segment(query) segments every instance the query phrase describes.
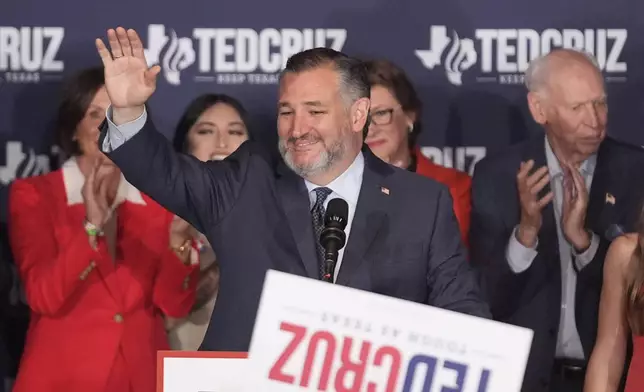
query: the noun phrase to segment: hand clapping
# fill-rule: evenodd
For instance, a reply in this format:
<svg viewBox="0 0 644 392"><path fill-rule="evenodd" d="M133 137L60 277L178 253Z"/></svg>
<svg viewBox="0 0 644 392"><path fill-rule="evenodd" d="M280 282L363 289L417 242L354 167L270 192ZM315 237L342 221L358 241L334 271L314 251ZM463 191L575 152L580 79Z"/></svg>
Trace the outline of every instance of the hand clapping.
<svg viewBox="0 0 644 392"><path fill-rule="evenodd" d="M110 164L106 164L103 159L98 159L93 165L86 178L81 192L83 197L86 211L86 217L89 222L101 229L109 218L109 212L110 208L109 201L109 192L117 188L120 178L120 171L114 166Z"/></svg>
<svg viewBox="0 0 644 392"><path fill-rule="evenodd" d="M534 166L534 161L530 160L527 162L521 162L520 168L517 174L517 185L521 209L521 218L517 234L517 240L525 246L532 247L536 242L538 234L542 224L542 211L545 206L553 200L554 195L552 191L538 199L539 194L550 181L550 177L546 165L540 168L531 174L530 173Z"/></svg>
<svg viewBox="0 0 644 392"><path fill-rule="evenodd" d="M591 238L585 227L585 221L589 197L585 182L583 178L577 169L569 163L563 163L562 167L564 174L562 211L561 226L567 241L578 251L582 251L586 249L590 246Z"/></svg>
<svg viewBox="0 0 644 392"><path fill-rule="evenodd" d="M183 243L191 239L196 238L197 233L195 229L187 222L178 216L175 215L170 226L170 243L171 247L176 248L180 247Z"/></svg>

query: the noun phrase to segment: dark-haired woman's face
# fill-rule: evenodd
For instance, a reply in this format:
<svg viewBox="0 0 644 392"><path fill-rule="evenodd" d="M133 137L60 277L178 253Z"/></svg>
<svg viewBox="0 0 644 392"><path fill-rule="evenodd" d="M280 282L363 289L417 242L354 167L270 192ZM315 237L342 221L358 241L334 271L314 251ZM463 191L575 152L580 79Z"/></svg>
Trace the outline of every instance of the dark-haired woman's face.
<svg viewBox="0 0 644 392"><path fill-rule="evenodd" d="M223 103L217 103L202 113L196 122L189 131L187 136L189 149L190 153L201 161L214 160L222 160L235 151L244 141L248 140L248 131L238 112L230 105Z"/></svg>
<svg viewBox="0 0 644 392"><path fill-rule="evenodd" d="M105 87L101 87L96 93L87 110L84 117L78 125L73 139L79 144L82 155L92 158L99 158L103 155L98 148L99 126L105 118L106 110L110 103Z"/></svg>
<svg viewBox="0 0 644 392"><path fill-rule="evenodd" d="M393 94L386 88L378 85L371 88L371 122L368 135L365 141L370 148L376 155L382 159L387 160L395 156L399 155L402 150L408 148L409 131L415 120L403 111L400 104Z"/></svg>

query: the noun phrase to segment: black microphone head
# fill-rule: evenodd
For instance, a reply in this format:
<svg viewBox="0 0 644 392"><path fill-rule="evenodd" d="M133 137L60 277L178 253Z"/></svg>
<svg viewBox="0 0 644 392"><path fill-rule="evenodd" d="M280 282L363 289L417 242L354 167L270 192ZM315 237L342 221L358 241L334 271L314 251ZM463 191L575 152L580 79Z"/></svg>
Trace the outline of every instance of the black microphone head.
<svg viewBox="0 0 644 392"><path fill-rule="evenodd" d="M348 205L346 201L340 198L335 198L330 200L327 207L324 222L325 226L334 226L339 228L342 230L346 229L348 218Z"/></svg>
<svg viewBox="0 0 644 392"><path fill-rule="evenodd" d="M329 201L326 211L324 221L324 228L321 233L319 240L321 245L326 251L333 250L334 253L343 248L346 242L346 234L344 231L347 225L348 217L348 204L344 199L336 198Z"/></svg>

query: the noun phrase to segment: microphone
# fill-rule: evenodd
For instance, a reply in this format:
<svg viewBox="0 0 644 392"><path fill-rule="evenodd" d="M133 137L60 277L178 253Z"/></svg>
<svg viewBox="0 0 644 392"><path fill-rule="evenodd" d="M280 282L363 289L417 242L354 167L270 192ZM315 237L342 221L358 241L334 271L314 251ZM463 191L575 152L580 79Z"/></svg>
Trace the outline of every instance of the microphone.
<svg viewBox="0 0 644 392"><path fill-rule="evenodd" d="M348 205L346 201L340 198L333 198L328 204L325 215L324 224L325 226L320 235L319 241L324 250L324 271L323 280L332 284L339 251L345 246L346 240L346 236L344 229L346 228L348 216Z"/></svg>

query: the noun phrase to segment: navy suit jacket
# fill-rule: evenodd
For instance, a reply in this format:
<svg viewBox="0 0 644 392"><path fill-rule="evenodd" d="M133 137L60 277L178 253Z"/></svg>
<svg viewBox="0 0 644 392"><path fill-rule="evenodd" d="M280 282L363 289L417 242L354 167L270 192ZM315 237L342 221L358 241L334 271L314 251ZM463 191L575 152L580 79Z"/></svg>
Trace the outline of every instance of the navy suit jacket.
<svg viewBox="0 0 644 392"><path fill-rule="evenodd" d="M217 302L201 350L248 351L266 271L271 269L317 279L318 271L308 193L304 181L260 145L248 141L224 161L201 162L190 156L176 153L166 138L155 130L149 118L144 128L128 141L108 154L134 186L205 234L216 252L220 264L221 280ZM482 299L477 280L467 261L448 189L433 180L387 165L364 147L365 167L357 207L337 280L338 284L483 317L490 317L488 306ZM98 145L102 146L108 126L104 123Z"/></svg>
<svg viewBox="0 0 644 392"><path fill-rule="evenodd" d="M494 319L532 329L534 334L522 391L527 392L544 392L550 389L550 377L556 350L562 298L561 264L553 203L549 203L542 212L543 222L538 238L537 256L527 270L518 274L512 272L506 258L506 248L512 232L520 220L520 206L515 176L522 162L533 158L536 168L546 165L544 133L541 133L499 154L487 157L477 164L473 178L472 217L470 230L471 263L481 270L485 282L483 289L489 300ZM576 324L586 359L590 358L596 340L604 260L607 250L615 236L635 229L644 190L641 171L644 166L644 153L641 148L606 138L600 146L590 191L585 227L600 236L599 248L592 261L577 274L575 314ZM545 195L550 189L548 185L541 195Z"/></svg>

